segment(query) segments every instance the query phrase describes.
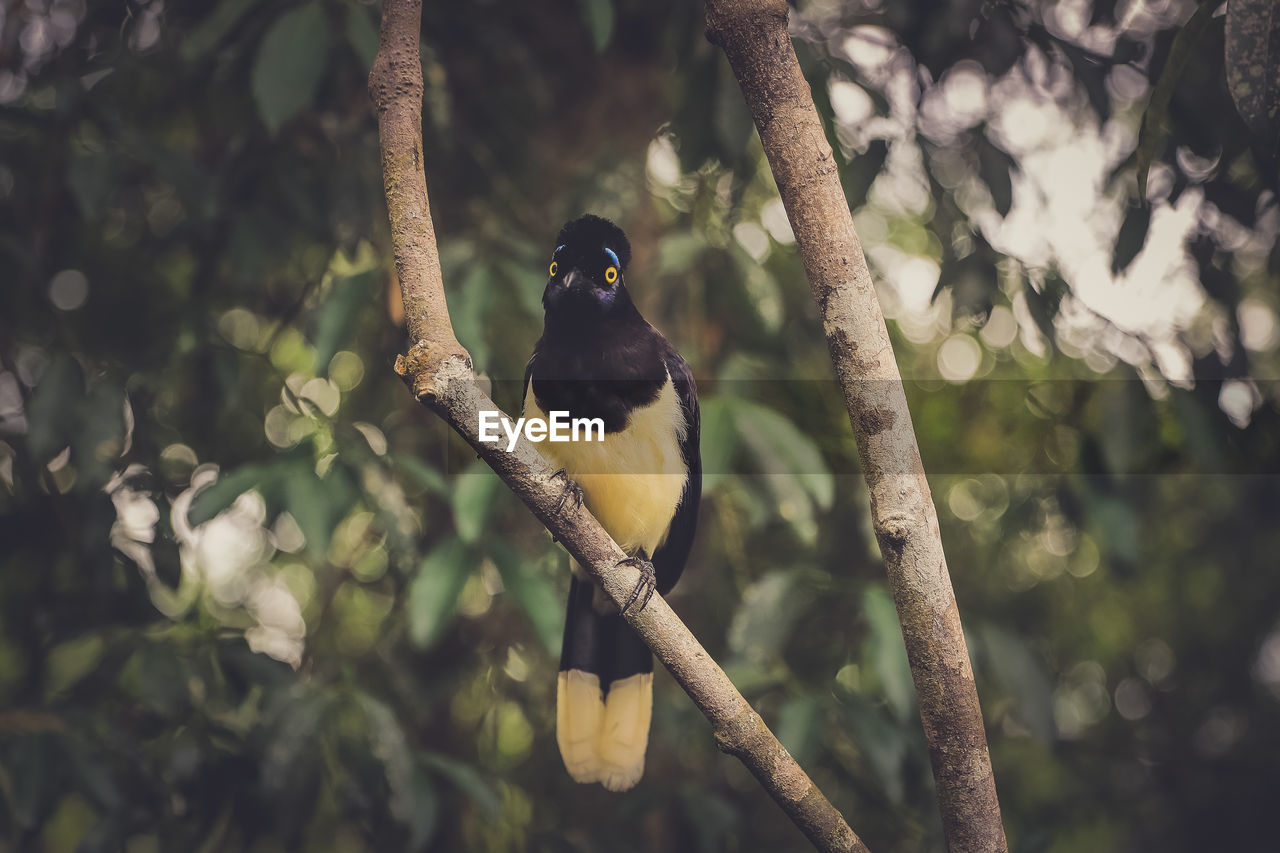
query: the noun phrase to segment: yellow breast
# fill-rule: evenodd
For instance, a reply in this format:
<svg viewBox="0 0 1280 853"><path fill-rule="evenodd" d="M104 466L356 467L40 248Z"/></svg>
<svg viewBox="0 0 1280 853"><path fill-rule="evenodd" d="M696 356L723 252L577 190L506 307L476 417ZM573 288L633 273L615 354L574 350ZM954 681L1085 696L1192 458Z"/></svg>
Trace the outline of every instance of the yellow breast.
<svg viewBox="0 0 1280 853"><path fill-rule="evenodd" d="M687 471L679 446L688 428L670 377L652 403L632 411L625 429L604 436L603 441L543 442L535 446L554 467L562 469L583 488L586 505L623 550L633 554L642 549L651 557L665 539L669 525L683 493ZM548 417L538 405L530 385L524 403L524 417Z"/></svg>

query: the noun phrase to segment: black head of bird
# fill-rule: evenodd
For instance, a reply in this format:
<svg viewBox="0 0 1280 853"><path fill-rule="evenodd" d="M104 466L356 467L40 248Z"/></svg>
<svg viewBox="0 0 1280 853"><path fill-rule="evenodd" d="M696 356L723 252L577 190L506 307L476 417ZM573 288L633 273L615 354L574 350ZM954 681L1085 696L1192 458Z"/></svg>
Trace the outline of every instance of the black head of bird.
<svg viewBox="0 0 1280 853"><path fill-rule="evenodd" d="M634 308L625 287L624 273L630 259L630 245L623 231L610 221L594 215L585 215L566 224L557 237L555 250L548 270L549 278L543 297L543 303L548 323L601 320L630 313Z"/></svg>

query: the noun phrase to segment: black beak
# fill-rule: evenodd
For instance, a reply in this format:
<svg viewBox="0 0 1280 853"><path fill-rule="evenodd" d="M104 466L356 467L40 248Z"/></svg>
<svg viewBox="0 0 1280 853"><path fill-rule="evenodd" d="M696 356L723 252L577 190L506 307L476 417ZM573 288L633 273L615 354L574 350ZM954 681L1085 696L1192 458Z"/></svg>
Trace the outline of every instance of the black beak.
<svg viewBox="0 0 1280 853"><path fill-rule="evenodd" d="M575 269L571 269L558 278L550 281L544 294L544 305L549 308L553 306L579 302L585 296L589 294L592 288L590 280L581 272Z"/></svg>

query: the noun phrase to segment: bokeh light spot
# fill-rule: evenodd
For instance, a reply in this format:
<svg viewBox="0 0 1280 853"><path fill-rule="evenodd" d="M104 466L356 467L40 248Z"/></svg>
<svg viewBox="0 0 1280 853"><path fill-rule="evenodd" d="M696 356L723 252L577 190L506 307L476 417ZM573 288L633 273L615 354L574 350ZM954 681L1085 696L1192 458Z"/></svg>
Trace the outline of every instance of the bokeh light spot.
<svg viewBox="0 0 1280 853"><path fill-rule="evenodd" d="M69 269L61 271L54 275L49 284L49 298L56 308L65 311L72 311L81 307L87 300L89 289L87 277L80 270Z"/></svg>
<svg viewBox="0 0 1280 853"><path fill-rule="evenodd" d="M218 322L218 332L233 346L242 350L251 350L256 349L261 328L258 318L251 312L243 308L234 308L222 314Z"/></svg>
<svg viewBox="0 0 1280 853"><path fill-rule="evenodd" d="M363 379L365 370L362 359L355 353L343 350L336 353L331 360L328 369L329 378L334 382L340 391L347 392L358 386Z"/></svg>
<svg viewBox="0 0 1280 853"><path fill-rule="evenodd" d="M1245 348L1255 352L1267 352L1275 348L1280 338L1280 328L1275 311L1266 303L1258 299L1249 297L1242 300L1237 310L1241 341Z"/></svg>
<svg viewBox="0 0 1280 853"><path fill-rule="evenodd" d="M270 410L264 420L264 431L269 442L277 447L286 448L291 446L294 442L290 435L290 429L292 417L284 405L277 405Z"/></svg>
<svg viewBox="0 0 1280 853"><path fill-rule="evenodd" d="M1124 718L1131 721L1141 719L1149 714L1152 706L1146 687L1141 680L1134 678L1124 678L1115 690L1114 700L1117 711Z"/></svg>
<svg viewBox="0 0 1280 853"><path fill-rule="evenodd" d="M1012 344L1018 333L1019 328L1011 310L1004 306L994 306L991 311L987 321L980 332L980 336L984 343L994 350L1004 349Z"/></svg>
<svg viewBox="0 0 1280 853"><path fill-rule="evenodd" d="M333 416L337 411L341 398L341 393L335 383L323 378L314 378L305 383L301 390L299 396L313 403L326 416Z"/></svg>
<svg viewBox="0 0 1280 853"><path fill-rule="evenodd" d="M982 355L980 347L974 339L967 335L953 335L945 341L939 349L937 359L938 368L942 376L949 381L959 383L967 382L976 374L981 364Z"/></svg>

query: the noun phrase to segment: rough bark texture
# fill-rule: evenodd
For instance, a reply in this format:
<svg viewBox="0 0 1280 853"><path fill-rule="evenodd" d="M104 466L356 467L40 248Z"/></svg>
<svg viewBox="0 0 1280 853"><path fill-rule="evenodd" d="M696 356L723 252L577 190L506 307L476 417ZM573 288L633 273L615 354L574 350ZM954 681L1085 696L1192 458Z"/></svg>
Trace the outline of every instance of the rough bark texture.
<svg viewBox="0 0 1280 853"><path fill-rule="evenodd" d="M620 606L640 579L636 569L618 564L626 556L587 510L568 500L557 512L564 486L534 446L522 438L512 452L478 439L478 411L499 409L475 384L468 353L456 340L448 317L421 156L421 107L422 83L418 49L422 0L385 0L379 52L370 75L370 92L377 110L394 255L413 347L395 365L418 399L444 419L494 470ZM631 608L625 616L711 723L718 748L739 758L819 851L867 851L863 843L785 749L663 599L656 593L643 610Z"/></svg>
<svg viewBox="0 0 1280 853"><path fill-rule="evenodd" d="M455 355L471 365L470 356L456 339L446 305L440 262L429 205L422 151L422 113L423 83L420 53L421 1L384 3L379 49L369 76L370 95L377 109L385 191L392 233L394 260L401 287L405 318L411 339L433 347L441 359Z"/></svg>
<svg viewBox="0 0 1280 853"><path fill-rule="evenodd" d="M900 376L883 317L840 182L835 161L791 43L786 0L707 0L707 36L725 52L748 104L781 195L824 327L869 487L873 522L900 618L929 747L949 851L1007 851L977 693L932 502Z"/></svg>

